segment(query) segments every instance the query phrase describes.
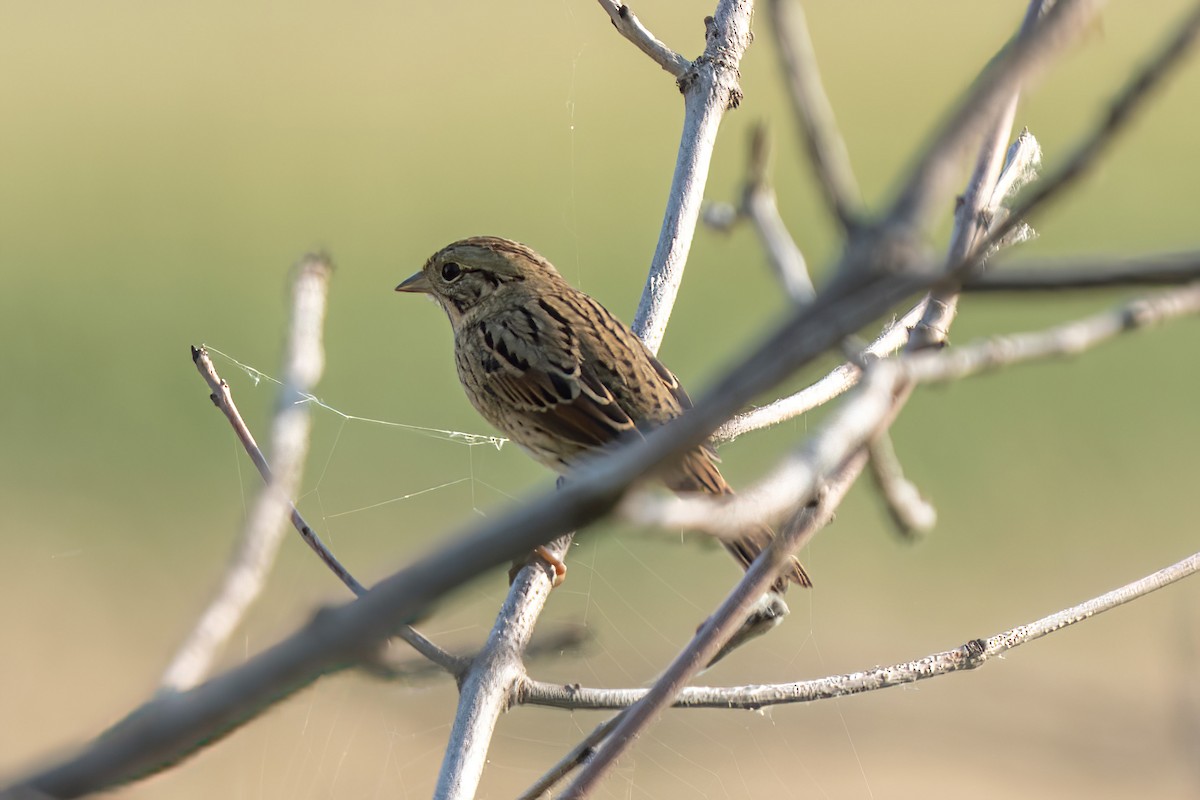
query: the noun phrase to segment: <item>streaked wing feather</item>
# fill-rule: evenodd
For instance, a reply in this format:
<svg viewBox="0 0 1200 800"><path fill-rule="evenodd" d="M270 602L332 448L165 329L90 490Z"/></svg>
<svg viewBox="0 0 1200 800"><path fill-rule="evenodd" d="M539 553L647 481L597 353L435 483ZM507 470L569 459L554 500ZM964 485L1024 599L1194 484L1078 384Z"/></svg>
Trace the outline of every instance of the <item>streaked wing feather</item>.
<svg viewBox="0 0 1200 800"><path fill-rule="evenodd" d="M582 356L577 335L565 321L548 313L543 303L533 301L503 314L496 314L478 323L481 343L485 352L481 377L483 387L520 411L536 413L541 426L571 442L584 447L604 446L636 428L634 421L609 390L594 374Z"/></svg>

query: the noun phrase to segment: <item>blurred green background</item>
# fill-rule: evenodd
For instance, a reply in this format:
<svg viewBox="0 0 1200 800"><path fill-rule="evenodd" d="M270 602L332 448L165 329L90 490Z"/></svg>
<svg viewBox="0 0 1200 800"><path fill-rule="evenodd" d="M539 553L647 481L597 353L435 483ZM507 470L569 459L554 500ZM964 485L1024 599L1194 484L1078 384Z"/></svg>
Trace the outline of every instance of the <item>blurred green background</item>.
<svg viewBox="0 0 1200 800"><path fill-rule="evenodd" d="M202 341L268 373L277 373L288 268L307 248L327 247L338 261L327 327L328 368L318 394L343 413L418 426L487 433L456 385L448 324L435 306L390 291L445 242L487 232L533 243L571 279L628 320L639 296L674 162L682 105L669 77L617 35L594 2L550 3L5 3L0 31L0 250L3 401L0 405L0 631L0 774L11 776L57 748L82 743L145 697L219 576L257 481L187 356ZM804 555L818 588L791 596L793 614L781 628L713 669L703 680L723 684L818 677L921 656L1037 618L1159 568L1196 550L1200 324L1188 320L1119 341L1073 361L1027 367L916 395L894 432L905 466L942 514L937 532L916 547L897 541L866 483ZM957 787L978 797L1195 796L1200 790L1199 584L1186 583L1019 651L977 673L867 696L763 713L673 712L642 739L606 786L604 797L912 797ZM178 769L123 791L126 797L422 797L431 789L457 695L446 679L402 687L347 674L321 682ZM450 532L551 480L515 448L477 447L319 411L302 507L363 582L377 581ZM868 201L883 202L915 147L1021 19L1022 3L806 3L825 79ZM695 541L608 526L579 538L567 583L551 597L545 628L582 627L595 638L584 652L538 662L537 677L605 686L645 685L684 642L738 573L724 555ZM1195 248L1199 66L1191 62L1095 173L1035 223L1042 235L1020 257ZM752 234L699 232L662 357L696 393L784 307ZM1055 164L1185 3L1115 4L1024 101L1019 113ZM836 245L796 142L763 14L743 66L744 104L724 122L707 196L730 200L738 190L750 126L765 119L776 133L779 204L813 265L828 264ZM519 708L501 720L484 786L485 796L513 796L603 717ZM267 592L222 659L232 665L295 629L318 607L346 594L293 537ZM1079 298L967 298L952 340L1045 325L1113 305L1123 294ZM482 639L507 584L499 569L448 599L424 629L447 646L467 651ZM700 51L710 2L644 2L634 9L659 37L691 57ZM803 419L722 448L725 472L736 486L749 482L809 429ZM217 358L253 428L263 437L274 391Z"/></svg>

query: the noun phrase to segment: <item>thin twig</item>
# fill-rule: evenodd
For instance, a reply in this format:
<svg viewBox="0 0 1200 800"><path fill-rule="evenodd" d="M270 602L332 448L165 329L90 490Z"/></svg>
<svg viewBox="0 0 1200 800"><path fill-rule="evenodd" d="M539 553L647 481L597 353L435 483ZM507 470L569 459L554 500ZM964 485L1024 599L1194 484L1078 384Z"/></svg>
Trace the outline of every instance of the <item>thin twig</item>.
<svg viewBox="0 0 1200 800"><path fill-rule="evenodd" d="M652 352L658 352L679 288L702 205L704 192L719 126L726 111L737 106L741 98L738 68L742 57L750 42L751 0L719 0L714 16L706 20L707 29L705 50L678 80L684 95L685 109L680 144L658 243L652 259L647 280L631 327Z"/></svg>
<svg viewBox="0 0 1200 800"><path fill-rule="evenodd" d="M900 364L908 379L921 383L947 382L1008 366L1035 360L1078 355L1123 333L1135 331L1176 318L1200 314L1200 282L1126 302L1112 309L1042 331L995 336L947 350L916 353L901 357Z"/></svg>
<svg viewBox="0 0 1200 800"><path fill-rule="evenodd" d="M894 389L901 376L888 362L880 362L868 369L861 382L815 433L762 479L732 496L689 495L679 496L641 491L630 493L617 510L630 522L672 530L682 529L704 531L720 538L737 538L752 524L771 524L812 499L817 492L820 481L876 435L881 420L891 405Z"/></svg>
<svg viewBox="0 0 1200 800"><path fill-rule="evenodd" d="M802 132L808 158L831 213L845 231L851 231L858 225L862 202L845 143L837 127L833 112L821 81L816 57L802 8L797 0L771 0L767 6L792 102L792 106Z"/></svg>
<svg viewBox="0 0 1200 800"><path fill-rule="evenodd" d="M226 417L264 481L269 483L273 480L271 468L236 406L228 383L220 377L205 347L192 347L192 358L198 370L213 392L211 399ZM289 499L290 521L303 540L335 575L359 598L368 591L333 554ZM467 666L467 661L446 651L427 638L409 624L396 628L395 635L410 645L420 654L452 675L459 675ZM300 393L294 405L298 408L308 408L307 398L311 397L311 393Z"/></svg>
<svg viewBox="0 0 1200 800"><path fill-rule="evenodd" d="M633 327L651 351L657 351L668 323L697 219L719 121L727 108L736 106L739 96L737 65L750 40L749 23L751 3L747 0L721 1L714 18L706 21L708 40L705 53L693 63L685 62L649 34L627 7L600 1L617 28L674 76L685 96L685 117L678 159L660 240ZM441 800L473 797L479 783L495 723L523 672L520 654L546 599L542 592L522 590L522 580L531 570L525 569L515 581L486 646L464 676L456 718L434 795Z"/></svg>
<svg viewBox="0 0 1200 800"><path fill-rule="evenodd" d="M999 111L1010 102L1014 91L1042 68L1049 59L1060 54L1089 25L1101 6L1096 0L1058 0L1028 35L1023 31L989 64L951 115L927 144L886 216L888 224L919 229L928 227L958 179L961 152L993 125Z"/></svg>
<svg viewBox="0 0 1200 800"><path fill-rule="evenodd" d="M778 277L793 301L799 303L811 302L816 292L805 258L791 235L778 210L775 193L771 185L770 174L772 150L770 137L765 124L759 123L752 133L746 180L740 209L742 214L751 221Z"/></svg>
<svg viewBox="0 0 1200 800"><path fill-rule="evenodd" d="M732 441L743 434L767 428L795 418L823 405L843 394L857 384L861 375L861 369L856 363L846 362L833 369L822 378L804 389L766 405L733 417L716 431L712 438L714 442L721 443ZM904 346L908 339L910 329L917 324L925 313L926 301L922 300L898 320L893 320L868 347L863 350L859 361L888 356Z"/></svg>
<svg viewBox="0 0 1200 800"><path fill-rule="evenodd" d="M615 28L627 39L678 80L683 78L692 63L674 51L651 34L627 5L609 0L599 0L600 4L608 14Z"/></svg>
<svg viewBox="0 0 1200 800"><path fill-rule="evenodd" d="M903 537L912 538L927 533L937 524L937 510L920 492L914 483L906 478L890 435L883 431L869 445L869 471L897 530Z"/></svg>
<svg viewBox="0 0 1200 800"><path fill-rule="evenodd" d="M1072 154L1058 170L1040 180L1028 194L1021 197L1009 216L991 231L988 242L998 241L1023 220L1054 198L1089 169L1112 141L1128 124L1148 100L1153 91L1181 63L1200 33L1200 3L1186 17L1171 28L1174 32L1164 46L1153 51L1154 55L1124 86L1111 101L1102 121L1090 131L1076 147Z"/></svg>
<svg viewBox="0 0 1200 800"><path fill-rule="evenodd" d="M270 573L285 532L285 520L293 498L297 493L308 448L311 420L308 405L298 401L312 390L323 370L322 333L332 264L324 255L308 255L297 265L293 286L290 329L287 340L279 402L271 427L271 448L276 466L254 501L233 556L218 591L166 669L159 685L165 690L178 690L192 687L206 676L219 652L261 592Z"/></svg>
<svg viewBox="0 0 1200 800"><path fill-rule="evenodd" d="M803 510L791 524L785 527L757 559L723 602L701 627L693 639L670 664L642 699L629 707L596 755L585 765L561 797L572 800L586 797L613 767L617 759L647 725L671 704L690 678L712 660L724 644L741 626L751 605L764 593L795 552L829 521L853 481L844 479L845 475L859 472L866 457L860 452L854 455L830 478L825 490L815 503Z"/></svg>
<svg viewBox="0 0 1200 800"><path fill-rule="evenodd" d="M1011 148L1007 146L1016 111L1020 84L1013 84L1006 99L1001 92L996 95L997 110L984 131L973 170L956 212L947 258L948 264L962 264L975 254L991 220L996 217L1012 186L1030 179L1032 156L1016 157L1036 150L1036 139L1032 148L1024 147L1032 138L1023 134ZM936 523L936 509L907 478L888 431L882 429L879 436L868 445L872 476L897 531L903 536L930 529ZM907 353L945 346L951 325L957 314L959 294L957 281L949 281L934 288L929 294L924 315L914 328L903 350ZM1028 5L1015 42L1017 46L1035 36L1044 13L1045 2L1034 0ZM913 389L912 382L898 387L894 401L898 408L905 406Z"/></svg>
<svg viewBox="0 0 1200 800"><path fill-rule="evenodd" d="M1094 258L1022 263L1012 267L998 265L965 281L961 289L966 292L1036 292L1166 285L1176 285L1200 278L1200 251L1193 250L1179 253L1150 254L1116 259Z"/></svg>
<svg viewBox="0 0 1200 800"><path fill-rule="evenodd" d="M601 742L610 734L622 717L623 711L604 721L567 753L519 796L516 800L536 800L541 797L563 778L592 756ZM522 692L530 683L527 677L518 684L518 693ZM565 689L570 687L560 687Z"/></svg>
<svg viewBox="0 0 1200 800"><path fill-rule="evenodd" d="M752 224L768 257L771 267L791 299L798 303L810 303L815 295L815 288L804 257L780 215L770 179L771 145L768 129L763 122L754 127L750 139L746 175L739 203L736 208L726 203L711 203L704 206L702 220L711 228L727 233L741 220L747 220Z"/></svg>
<svg viewBox="0 0 1200 800"><path fill-rule="evenodd" d="M705 496L667 497L642 491L628 495L618 510L632 522L675 530L682 528L708 531L717 536L735 535L747 525L771 521L787 510L808 500L820 475L854 449L853 442L866 440L878 426L880 396L889 389L875 388L850 397L811 438L764 477L732 498L714 498ZM951 381L1034 360L1077 355L1118 336L1180 317L1200 314L1200 282L1127 302L1115 308L1045 330L990 337L945 350L922 350L898 356L875 366L897 370L890 378L880 372L876 379L904 386ZM934 513L932 509L917 513L917 517Z"/></svg>
<svg viewBox="0 0 1200 800"><path fill-rule="evenodd" d="M211 399L228 420L263 480L268 483L274 479L267 460L241 415L234 400L230 386L217 372L206 347L192 348L192 360L212 392ZM293 504L291 508L291 520L301 537L335 575L357 596L365 594L366 590L340 562L322 541L317 533L303 518Z"/></svg>
<svg viewBox="0 0 1200 800"><path fill-rule="evenodd" d="M425 658L410 656L405 648L405 655L400 655L398 646L387 648L373 660L363 662L360 666L362 671L376 678L387 681L408 682L446 675L446 670ZM526 661L549 660L569 654L582 652L592 639L588 629L581 627L567 627L544 635L535 635L525 650L524 657ZM470 663L478 654L463 657L464 663Z"/></svg>
<svg viewBox="0 0 1200 800"><path fill-rule="evenodd" d="M1008 651L1125 604L1200 572L1200 552L1172 565L1117 589L1030 623L1013 628L985 639L974 639L956 648L932 654L917 660L840 675L791 683L729 687L684 687L678 694L674 708L715 708L756 710L764 707L830 699L908 684L966 669L973 669ZM521 703L577 710L626 709L649 694L647 689L604 689L546 683L528 680L521 685Z"/></svg>

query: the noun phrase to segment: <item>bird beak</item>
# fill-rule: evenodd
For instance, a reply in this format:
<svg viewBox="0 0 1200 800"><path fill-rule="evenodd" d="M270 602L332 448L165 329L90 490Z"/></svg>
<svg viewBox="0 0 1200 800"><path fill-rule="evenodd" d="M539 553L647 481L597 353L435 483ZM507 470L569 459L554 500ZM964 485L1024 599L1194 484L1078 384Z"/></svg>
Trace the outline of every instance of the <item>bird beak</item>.
<svg viewBox="0 0 1200 800"><path fill-rule="evenodd" d="M423 293L432 293L432 286L423 271L419 271L405 280L396 287L395 291L400 292Z"/></svg>

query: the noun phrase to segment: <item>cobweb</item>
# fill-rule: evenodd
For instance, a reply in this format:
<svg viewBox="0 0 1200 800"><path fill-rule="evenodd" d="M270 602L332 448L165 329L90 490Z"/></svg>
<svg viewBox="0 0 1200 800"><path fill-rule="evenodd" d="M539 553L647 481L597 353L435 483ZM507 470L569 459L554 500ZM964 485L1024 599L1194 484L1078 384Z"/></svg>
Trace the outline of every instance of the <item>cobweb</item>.
<svg viewBox="0 0 1200 800"><path fill-rule="evenodd" d="M367 584L403 565L405 557L386 555L361 575L362 551L374 562L400 545L393 534L420 519L421 537L405 546L423 552L434 546L440 533L513 503L539 473L525 454L498 435L371 417L310 393L303 400L314 407L314 445L310 457L312 476L299 503L311 522L343 561ZM736 578L739 570L715 547L696 535L604 535L587 531L576 538L566 581L552 596L538 630L582 628L590 639L584 651L541 659L530 667L538 679L612 687L647 686L686 642ZM707 711L674 712L644 735L599 796L624 797L687 796L725 798L771 793L789 797L800 784L822 793L821 771L800 762L781 765L780 750L791 740L785 732L796 718L796 709L777 709L762 713ZM277 731L275 746L289 751L278 789L289 793L310 780L333 787L366 769L376 776L379 795L427 796L448 731L454 700L452 693L438 692L439 702L420 712L404 711L405 723L379 716L380 685L368 683L350 688L313 688L304 722L292 720L303 746ZM518 792L609 715L605 712L568 712L530 708L505 716L496 730L484 784L505 796ZM792 593L792 617L746 658L731 657L697 682L723 684L792 679L825 673L806 594ZM420 627L445 646L461 652L481 644L508 587L499 569L443 603ZM361 477L354 432L377 448L398 449L388 435L429 440L432 449L448 449L466 456L435 459L443 467L416 472L422 482L395 493L374 483L375 496L360 502ZM871 780L854 745L854 728L834 703L827 731L838 730L846 767L861 774L853 796L870 797ZM249 386L236 385L237 373L226 370L236 393L281 382L272 375L220 349L207 346L213 357L237 369ZM348 730L341 709L349 704L367 717ZM399 710L414 700L408 695L394 702ZM327 742L308 741L321 729ZM347 447L356 452L352 458L338 457ZM326 751L341 741L341 753ZM425 698L425 687L409 688ZM408 453L419 461L424 449Z"/></svg>
<svg viewBox="0 0 1200 800"><path fill-rule="evenodd" d="M437 544L438 537L509 505L535 485L549 486L553 478L498 435L355 413L354 402L306 395L314 410L314 442L303 496L296 501L332 549L367 586ZM547 656L529 664L537 679L606 687L648 687L725 594L741 572L717 545L691 534L670 535L588 530L576 537L566 582L553 593L539 624L539 633L567 626L585 630L589 641L582 652ZM285 704L246 758L236 796L326 797L429 797L444 750L457 697L447 680L393 688L355 676L317 683L300 702ZM794 796L872 797L870 771L853 742L855 727L833 703L813 713L790 707L758 713L719 711L672 712L644 733L595 796L620 798ZM612 713L521 708L501 717L494 734L479 796L514 797ZM732 655L697 682L721 685L788 680L826 673L815 645L811 601L797 592L791 618L746 656ZM495 570L447 599L419 627L443 646L464 653L483 642L508 588L502 570ZM579 253L576 195L576 74L585 50L578 37L568 36L570 70L564 112L569 148L561 223L577 240L574 262L558 265L575 285L587 290L586 257ZM266 372L211 346L208 351L243 373L254 387L280 382ZM393 452L396 468L367 476L359 459L363 448ZM399 542L395 531L421 527L420 536ZM851 775L849 782L828 780L832 768ZM428 447L409 447L412 439L429 440ZM574 7L563 4L573 26ZM831 749L839 766L830 768Z"/></svg>

